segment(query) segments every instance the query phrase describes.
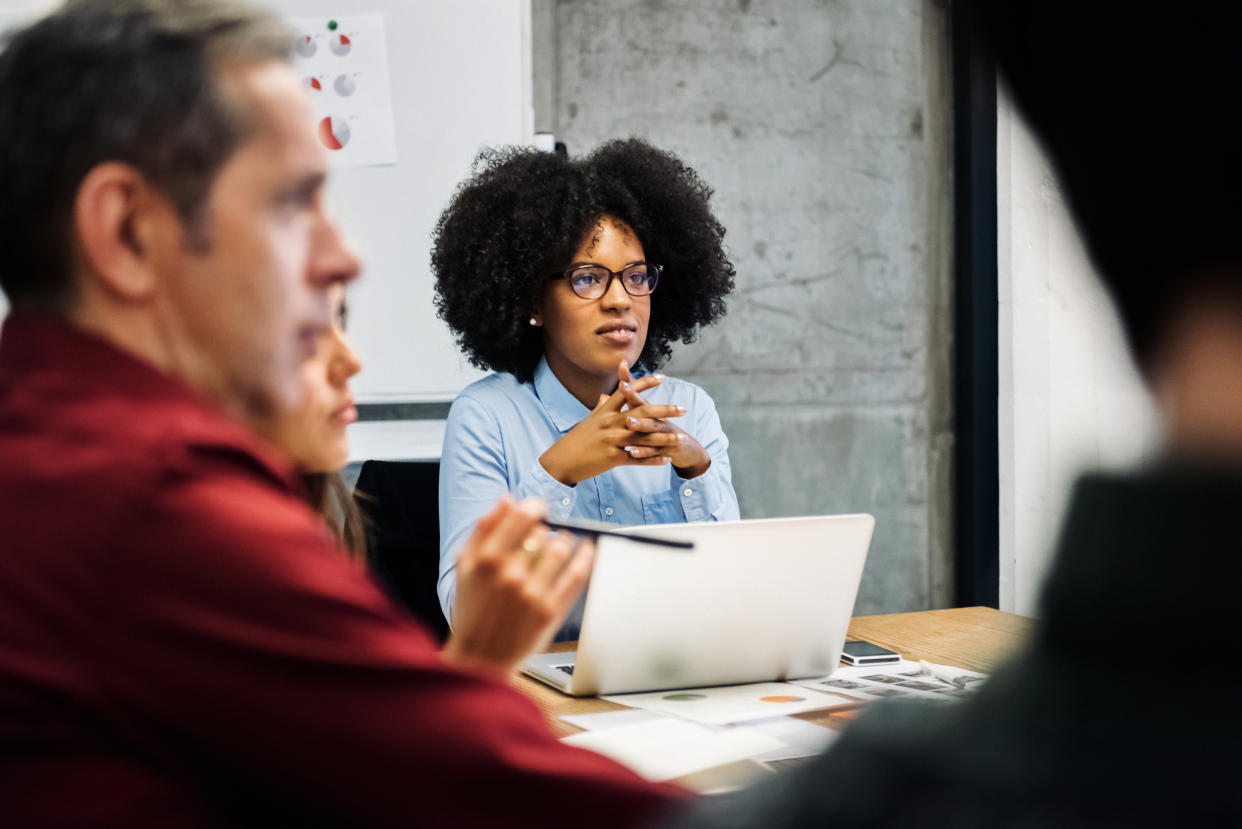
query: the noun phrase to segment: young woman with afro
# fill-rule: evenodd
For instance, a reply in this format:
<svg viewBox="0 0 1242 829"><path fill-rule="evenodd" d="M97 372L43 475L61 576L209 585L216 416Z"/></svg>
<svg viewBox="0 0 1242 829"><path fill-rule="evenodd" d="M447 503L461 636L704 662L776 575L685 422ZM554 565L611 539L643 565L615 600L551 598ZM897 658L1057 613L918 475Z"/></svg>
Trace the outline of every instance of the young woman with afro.
<svg viewBox="0 0 1242 829"><path fill-rule="evenodd" d="M724 436L712 399L696 385L654 373L676 341L691 342L699 328L722 317L735 272L721 245L725 230L709 210L710 189L693 170L672 155L636 139L609 142L581 160L523 147L484 152L438 222L432 256L438 310L472 364L495 372L465 389L451 405L442 455L439 490L441 549L439 595L447 618L452 621L456 555L477 521L502 497L537 498L546 503L550 519L582 518L628 525L739 518ZM581 620L581 601L557 637L576 638Z"/></svg>

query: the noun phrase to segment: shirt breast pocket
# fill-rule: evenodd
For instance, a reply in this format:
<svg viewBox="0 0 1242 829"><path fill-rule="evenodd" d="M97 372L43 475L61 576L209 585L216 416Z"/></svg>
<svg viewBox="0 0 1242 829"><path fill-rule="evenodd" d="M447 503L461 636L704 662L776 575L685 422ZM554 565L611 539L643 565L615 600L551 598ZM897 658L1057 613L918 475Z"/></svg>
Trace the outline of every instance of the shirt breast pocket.
<svg viewBox="0 0 1242 829"><path fill-rule="evenodd" d="M675 492L666 491L659 493L643 496L641 500L644 524L684 523L686 519L680 500Z"/></svg>

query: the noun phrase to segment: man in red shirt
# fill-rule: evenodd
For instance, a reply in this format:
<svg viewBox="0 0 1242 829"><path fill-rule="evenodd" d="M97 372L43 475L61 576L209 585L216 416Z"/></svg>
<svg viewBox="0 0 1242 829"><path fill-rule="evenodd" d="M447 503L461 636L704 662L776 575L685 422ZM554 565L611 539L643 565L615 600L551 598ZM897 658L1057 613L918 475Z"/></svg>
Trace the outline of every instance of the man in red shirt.
<svg viewBox="0 0 1242 829"><path fill-rule="evenodd" d="M296 398L298 370L329 320L328 287L354 278L359 266L323 209L325 163L297 77L284 58L291 39L270 19L249 9L198 0L75 1L12 37L0 57L0 283L13 308L0 336L0 789L5 821L15 825L412 823L426 825L534 825L560 813L588 815L593 826L631 826L658 815L678 797L599 756L557 743L536 708L505 684L515 664L565 612L587 576L589 556L573 559L564 543L548 542L538 557L524 551L539 516L535 508L502 503L474 533L455 635L441 655L428 635L339 554L298 496L292 469L239 423L249 414L288 405Z"/></svg>

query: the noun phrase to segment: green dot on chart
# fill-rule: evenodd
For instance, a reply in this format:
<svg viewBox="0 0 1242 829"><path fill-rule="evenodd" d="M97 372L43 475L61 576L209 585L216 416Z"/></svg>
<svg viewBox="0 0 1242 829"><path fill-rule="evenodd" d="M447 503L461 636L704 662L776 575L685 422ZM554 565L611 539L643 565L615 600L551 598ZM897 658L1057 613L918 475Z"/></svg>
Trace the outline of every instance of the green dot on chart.
<svg viewBox="0 0 1242 829"><path fill-rule="evenodd" d="M338 28L338 24L336 20L332 20L328 22L327 27L330 31L334 31Z"/></svg>

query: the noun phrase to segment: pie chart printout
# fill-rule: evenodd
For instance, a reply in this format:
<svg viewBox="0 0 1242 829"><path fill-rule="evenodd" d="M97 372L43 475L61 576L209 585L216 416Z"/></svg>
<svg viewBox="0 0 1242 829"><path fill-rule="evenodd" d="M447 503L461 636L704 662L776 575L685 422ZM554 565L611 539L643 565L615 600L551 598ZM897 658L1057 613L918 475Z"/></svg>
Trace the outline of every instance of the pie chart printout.
<svg viewBox="0 0 1242 829"><path fill-rule="evenodd" d="M321 142L328 150L342 150L350 141L350 131L348 125L343 119L329 116L320 120L318 131Z"/></svg>
<svg viewBox="0 0 1242 829"><path fill-rule="evenodd" d="M331 17L290 17L287 22L292 26L292 62L301 79L313 115L310 122L320 143L329 150L327 163L334 168L343 168L396 165L397 146L384 14L372 13ZM391 0L392 14L399 16L397 9L423 8L425 4L437 9L454 7L460 0L420 0L416 4L403 0ZM299 5L293 0L282 0L281 5Z"/></svg>

